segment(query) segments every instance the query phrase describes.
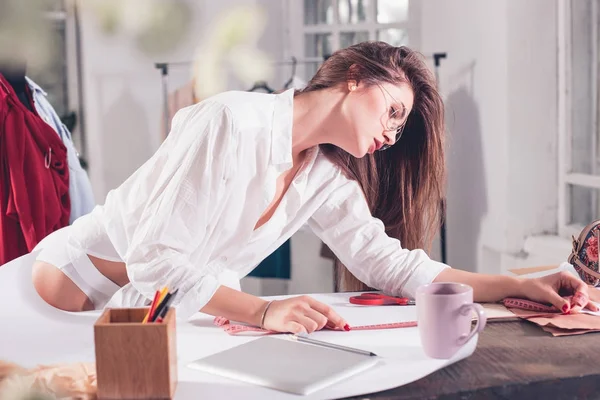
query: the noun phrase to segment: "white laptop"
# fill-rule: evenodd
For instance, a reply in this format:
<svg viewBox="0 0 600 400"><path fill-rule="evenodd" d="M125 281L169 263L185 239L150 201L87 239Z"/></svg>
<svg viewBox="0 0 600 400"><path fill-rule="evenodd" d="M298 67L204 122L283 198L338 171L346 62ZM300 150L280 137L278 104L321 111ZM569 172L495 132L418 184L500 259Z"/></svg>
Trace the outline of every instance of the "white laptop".
<svg viewBox="0 0 600 400"><path fill-rule="evenodd" d="M233 379L295 394L307 395L348 378L373 366L379 361L379 357L360 354L292 340L287 336L279 337L264 337L190 363L189 367Z"/></svg>

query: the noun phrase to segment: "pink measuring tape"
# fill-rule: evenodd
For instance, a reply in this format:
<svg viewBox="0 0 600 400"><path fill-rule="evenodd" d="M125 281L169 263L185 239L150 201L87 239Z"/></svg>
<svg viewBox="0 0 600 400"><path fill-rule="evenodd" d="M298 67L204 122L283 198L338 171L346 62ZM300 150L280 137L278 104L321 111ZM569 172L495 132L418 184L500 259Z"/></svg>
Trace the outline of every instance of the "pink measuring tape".
<svg viewBox="0 0 600 400"><path fill-rule="evenodd" d="M225 332L231 335L253 334L256 335L276 334L280 334L283 332L276 332L251 326L236 324L231 324L229 320L223 317L215 317L214 324L223 328ZM412 327L417 327L417 321L408 321L406 322L402 322L382 324L357 326L350 329L352 330L373 330L394 329ZM333 329L325 327L324 329L338 331L342 331L339 329Z"/></svg>
<svg viewBox="0 0 600 400"><path fill-rule="evenodd" d="M515 298L507 298L503 300L504 306L508 308L515 308L528 310L532 311L552 313L556 313L561 312L556 307L535 302L528 300L521 299Z"/></svg>

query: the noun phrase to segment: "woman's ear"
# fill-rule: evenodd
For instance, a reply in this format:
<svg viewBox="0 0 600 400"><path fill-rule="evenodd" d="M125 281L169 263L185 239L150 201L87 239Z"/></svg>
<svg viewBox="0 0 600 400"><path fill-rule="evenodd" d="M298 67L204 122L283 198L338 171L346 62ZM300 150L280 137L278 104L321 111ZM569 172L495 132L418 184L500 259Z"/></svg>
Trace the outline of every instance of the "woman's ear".
<svg viewBox="0 0 600 400"><path fill-rule="evenodd" d="M355 91L357 88L357 82L354 80L349 80L348 83L348 90L351 91Z"/></svg>
<svg viewBox="0 0 600 400"><path fill-rule="evenodd" d="M348 89L349 91L353 91L357 89L360 79L360 66L357 64L352 64L349 68L347 74Z"/></svg>

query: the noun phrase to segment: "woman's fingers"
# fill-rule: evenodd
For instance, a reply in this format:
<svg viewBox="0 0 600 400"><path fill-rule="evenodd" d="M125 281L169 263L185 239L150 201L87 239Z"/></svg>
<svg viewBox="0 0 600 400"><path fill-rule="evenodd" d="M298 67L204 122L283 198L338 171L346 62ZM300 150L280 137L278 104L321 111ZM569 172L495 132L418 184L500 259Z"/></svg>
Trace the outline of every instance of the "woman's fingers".
<svg viewBox="0 0 600 400"><path fill-rule="evenodd" d="M559 295L557 292L550 288L546 289L546 301L550 302L553 306L560 310L564 313L571 312L571 305L569 301Z"/></svg>
<svg viewBox="0 0 600 400"><path fill-rule="evenodd" d="M587 295L587 293L583 293L578 291L572 296L571 301L571 308L572 312L576 313L581 311L583 308L589 304L589 299Z"/></svg>
<svg viewBox="0 0 600 400"><path fill-rule="evenodd" d="M328 322L328 318L319 312L311 308L308 308L305 312L305 316L306 316L317 323L317 329L315 330L321 330Z"/></svg>
<svg viewBox="0 0 600 400"><path fill-rule="evenodd" d="M305 329L307 333L311 333L317 330L318 328L318 323L312 319L307 316L303 315L299 315L297 318L297 322L302 325Z"/></svg>
<svg viewBox="0 0 600 400"><path fill-rule="evenodd" d="M294 321L292 321L287 323L286 329L288 332L296 334L304 333L308 333L305 327L299 323Z"/></svg>
<svg viewBox="0 0 600 400"><path fill-rule="evenodd" d="M347 322L329 306L323 303L319 302L312 298L307 296L307 301L311 308L317 311L326 317L330 321L332 322L334 326L339 328L343 330L348 326Z"/></svg>
<svg viewBox="0 0 600 400"><path fill-rule="evenodd" d="M308 296L300 296L283 300L279 300L273 303L264 316L264 328L275 331L298 333L303 332L310 333L321 329L326 326L330 327L334 329L338 328L342 330L350 330L345 321L329 306L319 302Z"/></svg>
<svg viewBox="0 0 600 400"><path fill-rule="evenodd" d="M571 296L570 300L571 312L575 313L579 312L588 305L589 301L588 289L587 284L580 279L567 272L562 272L560 275L560 284L559 291L569 290Z"/></svg>

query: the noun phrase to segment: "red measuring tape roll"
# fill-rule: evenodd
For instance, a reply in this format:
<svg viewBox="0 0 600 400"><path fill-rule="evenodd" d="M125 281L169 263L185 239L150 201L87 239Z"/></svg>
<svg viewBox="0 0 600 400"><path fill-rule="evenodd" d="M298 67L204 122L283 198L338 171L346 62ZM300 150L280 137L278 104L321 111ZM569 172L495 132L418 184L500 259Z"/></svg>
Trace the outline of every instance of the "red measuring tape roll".
<svg viewBox="0 0 600 400"><path fill-rule="evenodd" d="M225 332L231 335L245 335L252 334L257 335L276 334L280 334L283 332L275 332L251 326L236 324L231 324L230 321L223 317L216 317L214 320L214 324L224 328ZM406 322L402 322L382 324L357 326L351 328L351 330L373 330L394 329L412 327L417 327L417 321L408 321ZM333 329L325 327L328 330L337 330L342 331L339 329Z"/></svg>

